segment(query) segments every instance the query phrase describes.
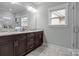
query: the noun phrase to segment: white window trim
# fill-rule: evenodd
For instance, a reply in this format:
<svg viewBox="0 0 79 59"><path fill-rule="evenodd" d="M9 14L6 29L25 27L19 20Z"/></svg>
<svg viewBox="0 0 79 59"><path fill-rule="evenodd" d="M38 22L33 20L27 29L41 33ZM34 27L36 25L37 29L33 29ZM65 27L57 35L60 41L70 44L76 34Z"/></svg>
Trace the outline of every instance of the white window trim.
<svg viewBox="0 0 79 59"><path fill-rule="evenodd" d="M48 9L48 27L61 27L69 25L68 24L68 17L69 19L68 15L68 11L69 7L68 9L69 3L67 3L65 4L58 5L54 7ZM63 9L64 7L66 9L66 13L65 20L66 18L65 22L66 20L66 24L60 25L51 25L50 22L50 10L54 11L57 10Z"/></svg>

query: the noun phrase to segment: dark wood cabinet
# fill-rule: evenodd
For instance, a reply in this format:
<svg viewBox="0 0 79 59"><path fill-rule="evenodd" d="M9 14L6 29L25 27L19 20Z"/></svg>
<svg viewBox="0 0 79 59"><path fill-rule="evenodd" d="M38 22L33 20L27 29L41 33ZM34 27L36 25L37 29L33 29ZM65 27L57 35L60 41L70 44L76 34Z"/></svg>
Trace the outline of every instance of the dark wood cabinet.
<svg viewBox="0 0 79 59"><path fill-rule="evenodd" d="M20 35L16 35L16 39L14 41L14 53L15 51L14 55L16 56L23 55L26 53L26 45L27 47L26 42L26 35L24 34L18 34Z"/></svg>
<svg viewBox="0 0 79 59"><path fill-rule="evenodd" d="M40 32L34 32L24 33L11 35L5 36L0 36L0 56L19 56L27 54L36 48L40 46L43 42L43 31L38 31Z"/></svg>
<svg viewBox="0 0 79 59"><path fill-rule="evenodd" d="M27 48L26 46L27 52L28 52L32 50L33 48L34 50L34 44L35 34L33 33L28 33L27 36Z"/></svg>
<svg viewBox="0 0 79 59"><path fill-rule="evenodd" d="M35 48L39 47L43 42L43 32L41 30L40 32L36 32L35 35L35 42L34 40L35 44Z"/></svg>
<svg viewBox="0 0 79 59"><path fill-rule="evenodd" d="M13 47L14 49L13 45L14 47L13 42L13 40L9 37L0 37L0 56L13 56L14 54Z"/></svg>

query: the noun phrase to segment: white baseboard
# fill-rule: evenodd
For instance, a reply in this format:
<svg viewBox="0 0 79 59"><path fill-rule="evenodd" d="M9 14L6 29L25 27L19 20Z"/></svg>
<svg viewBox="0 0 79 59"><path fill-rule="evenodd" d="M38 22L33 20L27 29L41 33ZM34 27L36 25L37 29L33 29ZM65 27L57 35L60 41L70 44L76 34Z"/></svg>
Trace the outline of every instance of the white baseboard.
<svg viewBox="0 0 79 59"><path fill-rule="evenodd" d="M53 47L51 46L56 47L60 49L59 51L63 51L61 53L67 54L65 55L69 54L72 55L73 49L68 48L57 45L50 43L43 43L44 46L49 47ZM65 53L65 52L66 52L67 53Z"/></svg>
<svg viewBox="0 0 79 59"><path fill-rule="evenodd" d="M50 43L45 43L44 41L43 45L47 47L50 46L56 46L54 47L65 49L67 51L72 53L72 56L79 56L79 49L74 49L68 48L61 46Z"/></svg>

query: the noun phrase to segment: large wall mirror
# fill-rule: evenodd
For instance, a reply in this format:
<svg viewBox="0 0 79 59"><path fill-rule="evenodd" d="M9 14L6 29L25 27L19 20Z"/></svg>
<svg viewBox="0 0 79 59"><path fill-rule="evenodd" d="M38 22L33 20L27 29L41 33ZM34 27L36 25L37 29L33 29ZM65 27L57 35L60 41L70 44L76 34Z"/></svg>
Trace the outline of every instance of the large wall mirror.
<svg viewBox="0 0 79 59"><path fill-rule="evenodd" d="M15 31L19 31L27 29L29 25L30 17L31 19L30 12L28 12L24 5L25 4L29 5L28 4L28 2L26 3L19 3L21 2L17 3L5 2L0 2L0 32L5 32L12 31L10 32ZM31 4L30 2L29 4Z"/></svg>

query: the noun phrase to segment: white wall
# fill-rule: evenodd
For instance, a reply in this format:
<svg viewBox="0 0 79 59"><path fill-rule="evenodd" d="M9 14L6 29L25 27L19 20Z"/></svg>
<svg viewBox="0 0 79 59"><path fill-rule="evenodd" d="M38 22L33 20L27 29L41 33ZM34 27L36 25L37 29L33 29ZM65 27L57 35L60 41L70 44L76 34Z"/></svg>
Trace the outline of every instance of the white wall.
<svg viewBox="0 0 79 59"><path fill-rule="evenodd" d="M55 5L65 4L63 3L52 2L50 3L50 2L49 3L45 3L39 6L38 10L37 21L36 22L37 22L37 29L44 29L44 43L50 44L49 43L55 44L55 45L63 46L63 47L72 48L72 37L73 35L72 35L72 12L71 11L72 9L71 8L69 13L70 15L68 16L71 17L71 18L68 19L71 20L71 21L69 21L69 23L67 27L52 27L51 28L48 26L48 9L51 8L55 7ZM70 14L71 13L71 14Z"/></svg>

